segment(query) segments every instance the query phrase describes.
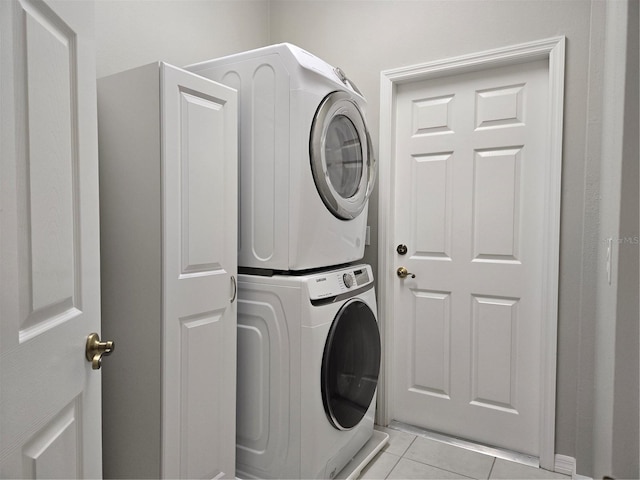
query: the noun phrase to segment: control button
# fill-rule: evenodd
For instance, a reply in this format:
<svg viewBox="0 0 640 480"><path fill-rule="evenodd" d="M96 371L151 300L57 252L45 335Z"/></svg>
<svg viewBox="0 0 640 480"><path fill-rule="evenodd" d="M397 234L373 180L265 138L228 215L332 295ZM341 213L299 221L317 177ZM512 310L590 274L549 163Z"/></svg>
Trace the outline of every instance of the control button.
<svg viewBox="0 0 640 480"><path fill-rule="evenodd" d="M346 273L344 274L343 275L343 281L345 285L347 288L351 288L353 286L354 280L352 276L350 274Z"/></svg>

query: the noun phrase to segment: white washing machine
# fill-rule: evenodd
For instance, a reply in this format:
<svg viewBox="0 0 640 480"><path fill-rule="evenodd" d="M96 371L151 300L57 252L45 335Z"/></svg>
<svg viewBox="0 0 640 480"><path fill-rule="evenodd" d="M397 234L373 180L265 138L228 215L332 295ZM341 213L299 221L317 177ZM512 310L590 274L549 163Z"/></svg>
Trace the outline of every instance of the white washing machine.
<svg viewBox="0 0 640 480"><path fill-rule="evenodd" d="M376 174L376 163L363 111L367 101L341 71L309 53L291 44L279 44L184 67L190 71L238 89L239 115L239 267L263 269L275 271L295 271L332 266L360 260L364 254L368 199L373 188Z"/></svg>
<svg viewBox="0 0 640 480"><path fill-rule="evenodd" d="M239 478L333 478L360 450L373 435L375 399L381 352L372 270L368 264L304 275L278 275L272 276L238 275L238 358L236 471Z"/></svg>

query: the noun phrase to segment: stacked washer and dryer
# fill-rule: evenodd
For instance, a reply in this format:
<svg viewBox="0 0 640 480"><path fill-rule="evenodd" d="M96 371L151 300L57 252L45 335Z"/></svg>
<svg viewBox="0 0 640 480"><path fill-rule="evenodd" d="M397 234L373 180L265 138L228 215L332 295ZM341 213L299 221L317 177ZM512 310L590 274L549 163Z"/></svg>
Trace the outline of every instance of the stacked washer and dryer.
<svg viewBox="0 0 640 480"><path fill-rule="evenodd" d="M237 89L239 96L239 223L237 430L237 476L247 478L334 478L372 437L376 391L381 355L372 269L369 265L348 265L364 258L368 199L375 181L376 165L363 113L365 99L343 72L292 44L279 44L189 66L188 70Z"/></svg>

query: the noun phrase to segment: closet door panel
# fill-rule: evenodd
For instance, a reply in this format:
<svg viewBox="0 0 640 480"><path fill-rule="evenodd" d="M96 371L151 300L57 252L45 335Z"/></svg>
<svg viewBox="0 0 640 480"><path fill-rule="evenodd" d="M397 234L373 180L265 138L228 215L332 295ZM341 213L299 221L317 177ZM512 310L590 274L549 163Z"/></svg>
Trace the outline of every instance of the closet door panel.
<svg viewBox="0 0 640 480"><path fill-rule="evenodd" d="M236 326L235 277L237 273L236 234L237 210L237 188L236 91L165 64L161 64L162 120L162 171L164 321L163 416L163 476L179 478L212 478L235 475L235 369L229 367L236 359Z"/></svg>

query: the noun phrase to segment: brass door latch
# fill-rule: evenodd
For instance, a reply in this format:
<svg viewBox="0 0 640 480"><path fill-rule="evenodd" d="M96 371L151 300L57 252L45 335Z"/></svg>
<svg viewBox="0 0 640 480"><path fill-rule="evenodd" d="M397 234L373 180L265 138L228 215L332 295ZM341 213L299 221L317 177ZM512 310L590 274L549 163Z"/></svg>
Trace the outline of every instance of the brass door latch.
<svg viewBox="0 0 640 480"><path fill-rule="evenodd" d="M115 346L113 341L109 341L101 342L98 333L92 333L87 337L86 348L86 358L92 365L92 369L96 370L101 368L102 357L109 355L113 352Z"/></svg>

